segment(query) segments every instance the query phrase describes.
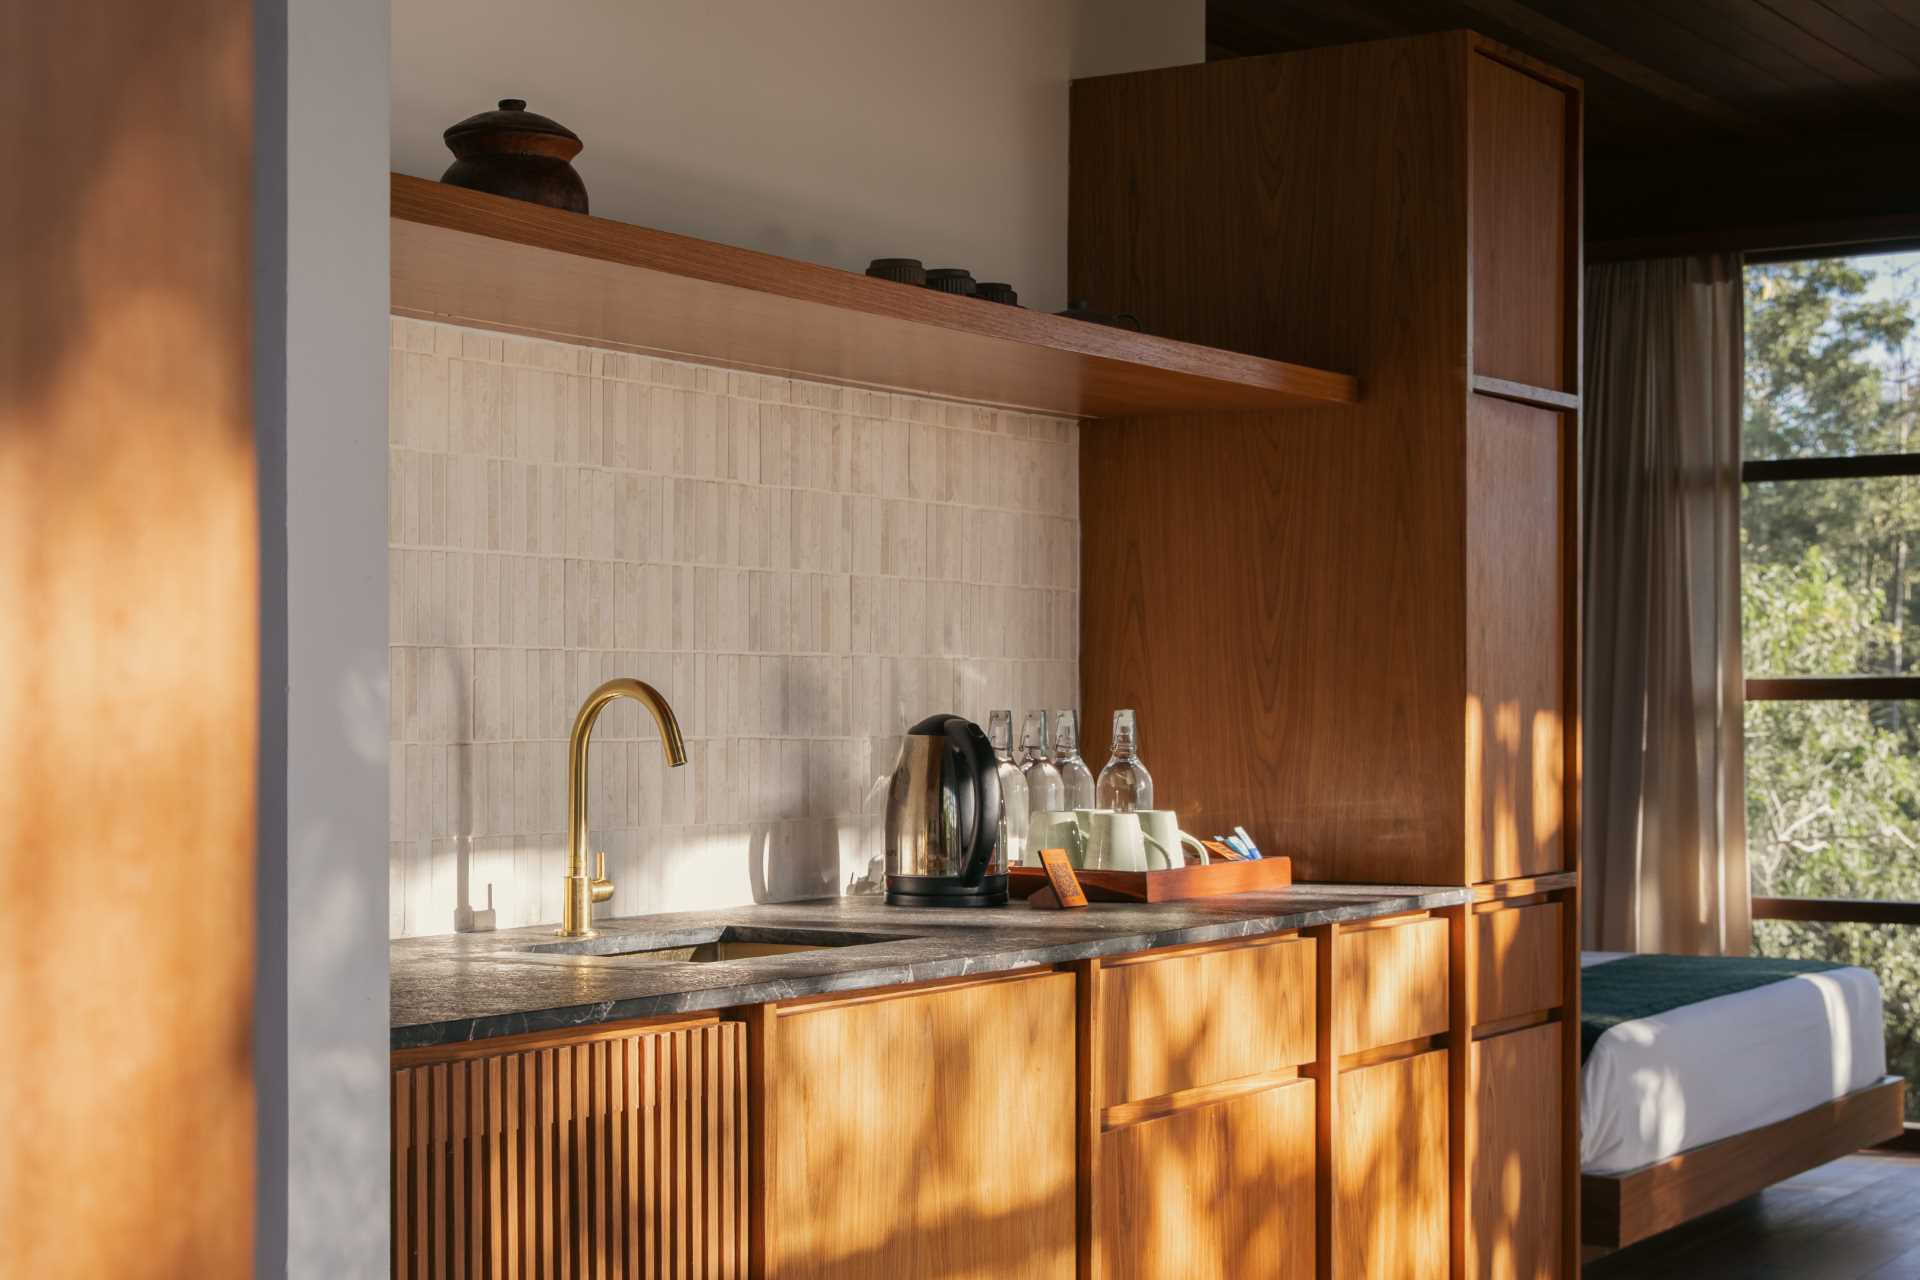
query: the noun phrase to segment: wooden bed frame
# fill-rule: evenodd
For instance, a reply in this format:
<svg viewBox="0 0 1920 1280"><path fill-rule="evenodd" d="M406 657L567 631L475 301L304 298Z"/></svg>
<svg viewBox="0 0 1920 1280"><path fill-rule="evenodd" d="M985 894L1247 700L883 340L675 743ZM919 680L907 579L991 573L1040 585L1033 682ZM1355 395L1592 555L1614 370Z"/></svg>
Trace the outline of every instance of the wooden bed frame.
<svg viewBox="0 0 1920 1280"><path fill-rule="evenodd" d="M1771 1125L1722 1139L1622 1174L1582 1174L1581 1236L1588 1249L1610 1252L1755 1194L1775 1183L1845 1155L1900 1135L1903 1131L1905 1080L1888 1075L1872 1085Z"/></svg>

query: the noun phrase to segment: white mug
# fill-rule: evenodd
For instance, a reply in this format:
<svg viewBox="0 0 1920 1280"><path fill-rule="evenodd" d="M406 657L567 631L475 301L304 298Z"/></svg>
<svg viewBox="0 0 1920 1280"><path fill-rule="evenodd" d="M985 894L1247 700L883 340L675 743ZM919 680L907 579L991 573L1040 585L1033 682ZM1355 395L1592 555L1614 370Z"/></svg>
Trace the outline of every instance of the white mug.
<svg viewBox="0 0 1920 1280"><path fill-rule="evenodd" d="M1185 862L1184 851L1190 850L1197 854L1198 865L1210 865L1210 854L1202 841L1180 829L1177 814L1174 810L1137 810L1144 834L1167 851L1182 851L1182 862Z"/></svg>
<svg viewBox="0 0 1920 1280"><path fill-rule="evenodd" d="M1077 868L1085 868L1091 822L1082 823L1081 816L1092 811L1055 810L1035 812L1030 819L1028 850L1032 865L1039 865L1039 850L1057 848L1065 850L1071 864Z"/></svg>
<svg viewBox="0 0 1920 1280"><path fill-rule="evenodd" d="M1173 855L1166 846L1143 831L1140 814L1108 810L1076 811L1076 817L1086 812L1091 824L1085 866L1090 870L1145 871L1152 869L1151 862L1157 862L1160 870L1174 867Z"/></svg>

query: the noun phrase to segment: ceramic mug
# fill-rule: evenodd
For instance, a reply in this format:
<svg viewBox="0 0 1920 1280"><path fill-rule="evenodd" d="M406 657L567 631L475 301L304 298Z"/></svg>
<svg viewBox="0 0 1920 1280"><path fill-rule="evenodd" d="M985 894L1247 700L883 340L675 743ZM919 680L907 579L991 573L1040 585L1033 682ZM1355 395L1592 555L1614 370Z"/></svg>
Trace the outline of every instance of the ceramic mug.
<svg viewBox="0 0 1920 1280"><path fill-rule="evenodd" d="M1139 810L1138 815L1145 835L1167 851L1181 851L1183 859L1175 865L1185 861L1184 852L1190 850L1197 854L1198 865L1210 865L1210 855L1205 845L1198 838L1180 830L1177 813L1171 810Z"/></svg>
<svg viewBox="0 0 1920 1280"><path fill-rule="evenodd" d="M1152 869L1169 869L1175 865L1173 854L1162 842L1144 833L1139 813L1107 810L1076 811L1076 819L1084 814L1088 832L1085 867L1090 870L1145 871Z"/></svg>
<svg viewBox="0 0 1920 1280"><path fill-rule="evenodd" d="M1085 867L1090 823L1083 825L1079 815L1090 811L1057 810L1036 812L1030 817L1028 849L1033 865L1039 865L1039 850L1057 848L1065 850L1071 864L1077 868Z"/></svg>

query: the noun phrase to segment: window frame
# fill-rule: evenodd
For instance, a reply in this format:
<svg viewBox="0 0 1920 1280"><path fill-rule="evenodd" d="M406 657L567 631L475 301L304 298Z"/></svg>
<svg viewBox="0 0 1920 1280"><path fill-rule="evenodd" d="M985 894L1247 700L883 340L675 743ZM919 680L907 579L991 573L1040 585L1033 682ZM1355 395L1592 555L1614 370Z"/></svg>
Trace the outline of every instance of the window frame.
<svg viewBox="0 0 1920 1280"><path fill-rule="evenodd" d="M1920 700L1920 675L1873 674L1792 676L1747 676L1743 669L1743 697L1748 702L1805 701ZM1745 484L1920 476L1920 452L1748 460L1742 450L1740 479ZM1821 923L1920 926L1920 901L1789 897L1752 895L1750 886L1750 919ZM1876 244L1742 254L1742 267L1831 257L1859 257L1920 248L1920 239L1905 239ZM1903 1134L1879 1145L1920 1155L1920 1124L1907 1122Z"/></svg>
<svg viewBox="0 0 1920 1280"><path fill-rule="evenodd" d="M1920 675L1856 674L1850 675L1744 676L1744 699L1749 702L1782 701L1849 701L1920 700ZM1741 460L1741 484L1862 479L1920 476L1920 452ZM1920 902L1762 896L1751 898L1753 918L1835 923L1920 924ZM1746 255L1742 265L1799 261L1834 256L1854 257L1894 251L1903 245L1859 249L1841 255L1826 251Z"/></svg>

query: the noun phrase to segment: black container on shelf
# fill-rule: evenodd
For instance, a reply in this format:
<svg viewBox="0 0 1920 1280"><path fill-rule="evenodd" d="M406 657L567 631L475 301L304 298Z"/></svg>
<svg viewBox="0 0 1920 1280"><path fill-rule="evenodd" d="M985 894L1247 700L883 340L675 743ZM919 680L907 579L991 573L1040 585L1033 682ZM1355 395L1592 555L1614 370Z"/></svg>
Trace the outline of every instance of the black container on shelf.
<svg viewBox="0 0 1920 1280"><path fill-rule="evenodd" d="M1018 307L1018 293L1010 284L1003 282L980 282L976 285L975 296L983 300Z"/></svg>
<svg viewBox="0 0 1920 1280"><path fill-rule="evenodd" d="M865 272L867 276L915 286L924 286L927 282L927 272L921 260L909 258L876 258L871 261Z"/></svg>
<svg viewBox="0 0 1920 1280"><path fill-rule="evenodd" d="M974 296L976 292L976 284L969 270L957 268L937 268L926 271L926 287L942 292L967 296Z"/></svg>
<svg viewBox="0 0 1920 1280"><path fill-rule="evenodd" d="M1094 310L1086 299L1072 300L1066 309L1054 314L1067 318L1135 331L1141 331L1141 324L1135 316L1127 313L1111 314Z"/></svg>

